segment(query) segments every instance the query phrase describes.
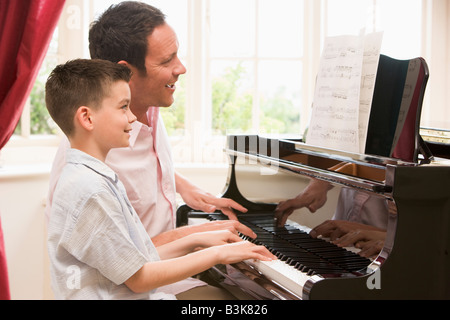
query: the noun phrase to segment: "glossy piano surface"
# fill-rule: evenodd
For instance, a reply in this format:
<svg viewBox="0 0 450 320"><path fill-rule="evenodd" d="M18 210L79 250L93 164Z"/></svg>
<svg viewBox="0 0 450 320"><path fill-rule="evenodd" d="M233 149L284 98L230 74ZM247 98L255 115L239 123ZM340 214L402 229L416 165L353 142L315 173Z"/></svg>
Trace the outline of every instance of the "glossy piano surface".
<svg viewBox="0 0 450 320"><path fill-rule="evenodd" d="M257 240L273 249L279 257L278 266L251 262L228 266L217 266L211 271L218 277L218 281L234 288L238 287L247 295L243 298L262 299L450 299L450 168L444 159L423 159L415 164L391 158L346 153L308 146L296 140L275 139L256 136L230 136L226 150L231 159L228 179L223 196L234 199L249 209L249 215L242 214L242 222L251 225L253 230L261 230ZM345 188L368 194L386 203L386 237L383 249L371 260L366 260L347 250L343 252L321 240L319 245L300 229L304 227L312 228L326 219L332 219L339 201L339 194ZM261 222L262 226L254 223L262 212L272 213L279 201L293 197L307 185L310 179L325 180L333 186L326 204L314 214L305 209L297 210L290 218L297 229L277 229L272 221ZM183 205L178 211L179 225L188 223L188 217L205 216ZM339 172L329 169L338 163L346 163L354 170ZM296 236L301 234L306 238L304 245ZM321 255L318 259L315 250L316 246ZM424 269L429 276L422 277ZM288 234L287 241L281 234ZM335 257L343 263L336 263Z"/></svg>

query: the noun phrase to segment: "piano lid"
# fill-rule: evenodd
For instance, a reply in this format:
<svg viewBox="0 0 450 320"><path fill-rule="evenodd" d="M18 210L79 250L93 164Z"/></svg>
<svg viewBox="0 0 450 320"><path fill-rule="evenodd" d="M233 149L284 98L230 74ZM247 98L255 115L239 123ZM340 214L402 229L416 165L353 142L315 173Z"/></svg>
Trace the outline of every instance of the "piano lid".
<svg viewBox="0 0 450 320"><path fill-rule="evenodd" d="M353 153L305 144L299 139L282 139L253 135L229 135L225 152L233 158L238 156L269 167L273 170L283 170L308 176L344 186L348 186L383 195L389 197L392 190L391 180L387 176L396 166L419 166L419 163L381 156Z"/></svg>

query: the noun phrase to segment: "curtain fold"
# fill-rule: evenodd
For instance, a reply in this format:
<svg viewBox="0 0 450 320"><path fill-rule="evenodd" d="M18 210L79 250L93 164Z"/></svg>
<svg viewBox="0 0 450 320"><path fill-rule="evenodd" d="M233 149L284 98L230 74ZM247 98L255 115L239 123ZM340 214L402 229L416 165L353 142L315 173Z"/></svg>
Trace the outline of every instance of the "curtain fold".
<svg viewBox="0 0 450 320"><path fill-rule="evenodd" d="M24 105L33 85L45 55L65 2L65 0L23 0L5 1L1 0L0 5L0 151L8 141L13 133L22 113ZM0 219L0 299L9 299L10 295L3 235Z"/></svg>

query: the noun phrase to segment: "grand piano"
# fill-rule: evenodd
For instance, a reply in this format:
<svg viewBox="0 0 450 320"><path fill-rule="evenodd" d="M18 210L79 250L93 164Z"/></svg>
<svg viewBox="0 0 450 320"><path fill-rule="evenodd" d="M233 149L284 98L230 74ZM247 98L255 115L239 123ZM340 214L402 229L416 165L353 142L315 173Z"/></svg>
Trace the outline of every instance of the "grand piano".
<svg viewBox="0 0 450 320"><path fill-rule="evenodd" d="M218 265L209 270L211 280L243 299L312 299L450 299L450 186L449 137L437 143L419 132L420 110L424 90L423 79L419 83L411 125L400 128L401 134L391 132L400 129L395 125L399 114L391 110L403 97L392 85L387 89L380 84L395 81L390 73L392 69L391 58L381 57L374 96L366 150L363 155L309 145L300 137L285 138L256 135L228 135L225 151L229 158L229 171L223 197L231 198L247 208L248 212L238 214L239 220L257 234L257 239L242 238L265 246L277 256L278 260L269 262L246 261L231 265ZM324 220L332 219L342 189L356 190L385 202L387 210L386 236L382 250L373 258L363 258L355 248L340 248L325 238L314 238L309 235L310 230ZM293 198L307 186L311 179L325 181L334 187L329 191L327 203L313 215L304 208L293 213L284 227L278 225L273 213L280 200ZM178 226L201 221L228 219L219 212L207 214L182 205L177 211ZM333 169L337 164L347 164L354 169L350 172L340 172ZM409 129L409 146L406 153L400 149L406 147L401 141ZM388 104L385 99L390 89L398 102ZM404 76L399 85L404 94L408 76ZM432 155L434 150L439 150L439 156ZM392 120L386 113L397 115ZM424 77L426 81L427 72L425 63ZM434 130L426 129L427 136ZM403 69L408 73L408 63Z"/></svg>

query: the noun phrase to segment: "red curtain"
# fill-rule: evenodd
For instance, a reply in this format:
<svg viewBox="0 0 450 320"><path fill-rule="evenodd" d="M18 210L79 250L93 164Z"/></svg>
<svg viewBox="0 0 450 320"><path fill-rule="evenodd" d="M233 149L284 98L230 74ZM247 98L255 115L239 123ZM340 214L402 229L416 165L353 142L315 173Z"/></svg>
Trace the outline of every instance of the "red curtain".
<svg viewBox="0 0 450 320"><path fill-rule="evenodd" d="M35 81L38 72L48 48L48 46L61 13L65 0L0 0L0 151L13 133L22 113L23 107ZM0 220L0 299L10 299L9 284L7 275L6 258L4 248L3 234Z"/></svg>

